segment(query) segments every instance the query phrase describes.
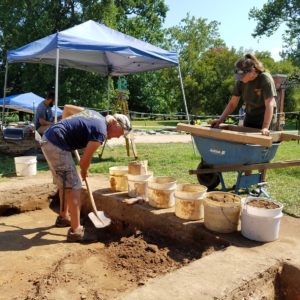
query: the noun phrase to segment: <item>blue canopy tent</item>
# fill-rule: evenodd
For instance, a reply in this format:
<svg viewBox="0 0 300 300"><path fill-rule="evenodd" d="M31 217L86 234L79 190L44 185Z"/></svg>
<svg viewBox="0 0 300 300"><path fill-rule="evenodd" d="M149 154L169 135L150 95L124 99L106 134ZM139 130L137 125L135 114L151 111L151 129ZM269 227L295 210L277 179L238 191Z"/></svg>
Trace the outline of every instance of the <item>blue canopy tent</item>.
<svg viewBox="0 0 300 300"><path fill-rule="evenodd" d="M4 98L0 98L0 105L1 107L5 106L7 108L25 112L33 114L35 114L36 107L45 99L31 92L28 93L12 95L11 95ZM60 115L62 114L62 110L59 108L57 108L57 114ZM54 112L56 107L52 107L52 111Z"/></svg>
<svg viewBox="0 0 300 300"><path fill-rule="evenodd" d="M118 76L147 71L151 71L169 67L174 67L178 66L179 74L187 117L189 118L177 53L165 50L122 33L91 20L63 31L48 36L39 40L35 41L15 50L8 51L7 58L5 78L4 97L5 98L7 79L8 63L17 62L42 63L56 65L55 98L55 104L58 105L58 88L59 66L65 66L98 73L107 76Z"/></svg>

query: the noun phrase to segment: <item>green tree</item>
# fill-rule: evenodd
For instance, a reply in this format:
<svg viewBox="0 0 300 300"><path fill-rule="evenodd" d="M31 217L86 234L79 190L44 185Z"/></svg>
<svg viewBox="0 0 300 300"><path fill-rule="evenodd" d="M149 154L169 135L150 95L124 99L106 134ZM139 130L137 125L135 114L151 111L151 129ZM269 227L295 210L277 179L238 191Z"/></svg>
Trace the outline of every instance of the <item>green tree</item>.
<svg viewBox="0 0 300 300"><path fill-rule="evenodd" d="M283 53L283 57L290 57L300 66L300 37L300 2L297 0L270 0L263 5L262 9L252 8L249 13L249 17L255 19L257 23L253 36L255 37L265 35L270 36L284 23L287 27L286 33L284 37L285 43L285 50Z"/></svg>
<svg viewBox="0 0 300 300"><path fill-rule="evenodd" d="M163 0L130 0L126 1L120 0L70 0L66 1L60 0L20 0L16 1L0 0L0 60L5 62L7 50L14 49L48 35L65 29L90 19L97 21L122 32L143 40L159 45L163 39L163 34L161 29L162 23L166 15L167 9ZM60 86L60 104L71 103L93 107L106 108L108 104L107 89L107 78L95 74L72 69L61 69L59 78ZM11 93L16 93L32 91L43 96L46 89L53 88L55 81L55 69L51 66L35 64L10 64L8 80L8 85L11 89ZM4 64L0 71L0 83L3 87L4 73ZM131 93L133 99L137 96L144 98L142 88L138 95ZM114 86L110 85L113 91ZM134 83L130 87L134 87Z"/></svg>
<svg viewBox="0 0 300 300"><path fill-rule="evenodd" d="M228 100L229 88L233 83L232 72L233 64L237 57L234 50L228 50L225 45L224 41L220 38L218 30L219 23L215 21L209 22L205 19L190 17L189 14L183 19L179 25L168 29L167 34L168 43L174 47L180 55L180 61L188 108L191 114L214 114L219 112L223 107L219 104ZM177 95L178 110L184 110L181 92L178 86ZM173 82L177 81L174 77Z"/></svg>

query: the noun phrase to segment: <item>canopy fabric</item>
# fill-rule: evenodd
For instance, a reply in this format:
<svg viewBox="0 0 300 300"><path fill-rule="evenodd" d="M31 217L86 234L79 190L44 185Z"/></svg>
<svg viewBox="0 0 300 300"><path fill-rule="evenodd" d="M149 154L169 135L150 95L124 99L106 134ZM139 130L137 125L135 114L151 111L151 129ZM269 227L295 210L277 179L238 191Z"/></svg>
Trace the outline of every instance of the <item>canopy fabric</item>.
<svg viewBox="0 0 300 300"><path fill-rule="evenodd" d="M56 65L57 49L59 49L59 65L93 72L97 72L104 75L118 76L176 66L178 65L178 56L176 52L170 52L117 31L107 27L91 20L81 24L30 43L24 46L14 50L8 51L7 58L7 62L19 62L42 63Z"/></svg>
<svg viewBox="0 0 300 300"><path fill-rule="evenodd" d="M34 114L37 107L37 106L45 99L31 92L30 92L28 93L13 95L5 97L5 101L2 97L0 100L0 107L2 107L4 103L5 108L7 108L25 112ZM57 114L60 115L62 114L62 110L59 108L57 108ZM53 114L54 114L55 109L54 105L52 108Z"/></svg>

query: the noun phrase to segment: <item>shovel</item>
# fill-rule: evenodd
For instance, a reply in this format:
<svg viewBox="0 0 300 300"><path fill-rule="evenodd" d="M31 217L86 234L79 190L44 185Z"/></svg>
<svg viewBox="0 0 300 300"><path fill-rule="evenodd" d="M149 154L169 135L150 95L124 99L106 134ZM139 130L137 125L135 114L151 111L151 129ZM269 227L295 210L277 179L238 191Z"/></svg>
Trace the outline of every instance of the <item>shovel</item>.
<svg viewBox="0 0 300 300"><path fill-rule="evenodd" d="M96 228L101 228L109 226L111 223L111 219L105 216L105 215L103 211L97 211L96 205L95 204L93 195L87 178L86 177L84 181L87 188L88 194L93 210L93 212L90 212L88 215L90 219ZM77 150L74 150L75 154L78 161L79 162L80 162L80 158L79 154Z"/></svg>

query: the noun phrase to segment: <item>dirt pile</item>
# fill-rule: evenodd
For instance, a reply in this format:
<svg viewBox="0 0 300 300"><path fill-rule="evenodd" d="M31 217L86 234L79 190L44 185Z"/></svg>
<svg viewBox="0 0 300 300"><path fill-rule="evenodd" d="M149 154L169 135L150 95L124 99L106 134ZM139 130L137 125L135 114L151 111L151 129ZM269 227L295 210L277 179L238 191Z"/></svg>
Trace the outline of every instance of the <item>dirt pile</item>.
<svg viewBox="0 0 300 300"><path fill-rule="evenodd" d="M134 235L123 237L117 242L111 242L104 252L114 271L126 270L134 282L136 282L141 286L147 279L156 277L161 274L167 273L182 266L187 264L192 261L201 257L202 253L201 249L194 248L182 247L174 242L168 241L161 237L136 231Z"/></svg>
<svg viewBox="0 0 300 300"><path fill-rule="evenodd" d="M53 264L42 277L36 277L35 273L25 279L31 284L31 288L13 299L39 300L60 299L87 299L100 300L117 298L121 294L134 288L140 285L144 285L146 281L179 268L215 250L208 248L204 252L202 248L182 246L172 242L168 241L161 237L136 231L133 235L120 237L104 234L105 245L101 243L85 245L86 249L78 250L68 254Z"/></svg>

